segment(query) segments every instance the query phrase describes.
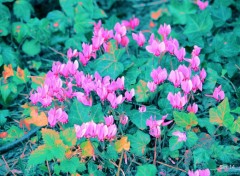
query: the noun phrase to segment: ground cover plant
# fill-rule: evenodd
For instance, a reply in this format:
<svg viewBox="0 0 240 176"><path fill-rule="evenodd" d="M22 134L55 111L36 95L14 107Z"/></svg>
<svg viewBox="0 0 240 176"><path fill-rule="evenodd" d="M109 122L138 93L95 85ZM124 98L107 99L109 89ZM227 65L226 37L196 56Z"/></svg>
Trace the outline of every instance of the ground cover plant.
<svg viewBox="0 0 240 176"><path fill-rule="evenodd" d="M240 19L238 15L240 8L240 1L228 1L222 0L209 2L182 0L148 2L92 1L77 0L42 3L42 1L18 1L1 1L1 47L0 64L2 69L0 102L2 109L0 113L0 173L16 175L129 175L179 175L238 175L239 171L240 95L239 68L240 38Z"/></svg>

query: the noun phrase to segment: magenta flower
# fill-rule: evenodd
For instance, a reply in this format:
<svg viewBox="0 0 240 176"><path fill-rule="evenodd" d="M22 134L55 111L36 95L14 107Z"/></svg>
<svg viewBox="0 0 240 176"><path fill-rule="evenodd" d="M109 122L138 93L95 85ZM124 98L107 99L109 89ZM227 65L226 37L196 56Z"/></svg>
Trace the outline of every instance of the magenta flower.
<svg viewBox="0 0 240 176"><path fill-rule="evenodd" d="M220 86L215 88L213 93L212 97L218 101L220 101L224 99L225 98L225 94L221 87L221 84Z"/></svg>
<svg viewBox="0 0 240 176"><path fill-rule="evenodd" d="M159 30L158 28L158 32L163 38L163 40L166 40L168 35L171 33L171 26L170 25L166 25L164 22L164 25L160 25Z"/></svg>
<svg viewBox="0 0 240 176"><path fill-rule="evenodd" d="M78 53L76 49L74 50L73 51L70 47L67 52L67 57L70 61L73 57L77 57L78 55Z"/></svg>
<svg viewBox="0 0 240 176"><path fill-rule="evenodd" d="M196 56L200 56L199 55L201 51L201 48L195 45L194 44L194 48L191 54L192 54L192 57Z"/></svg>
<svg viewBox="0 0 240 176"><path fill-rule="evenodd" d="M185 48L181 48L180 50L176 49L174 50L174 54L177 58L179 62L182 62L185 58L186 53Z"/></svg>
<svg viewBox="0 0 240 176"><path fill-rule="evenodd" d="M121 23L116 23L114 27L114 29L116 32L116 33L120 35L120 37L127 35L126 34L126 27L125 26L120 24Z"/></svg>
<svg viewBox="0 0 240 176"><path fill-rule="evenodd" d="M193 59L184 59L190 63L190 66L192 70L197 71L199 70L200 60L198 56L194 56L194 57L191 58Z"/></svg>
<svg viewBox="0 0 240 176"><path fill-rule="evenodd" d="M113 124L114 123L114 119L112 115L109 116L105 117L104 116L105 123L108 127L109 126Z"/></svg>
<svg viewBox="0 0 240 176"><path fill-rule="evenodd" d="M184 132L176 131L171 134L178 137L178 142L182 142L182 141L186 142L187 138L186 133Z"/></svg>
<svg viewBox="0 0 240 176"><path fill-rule="evenodd" d="M191 76L191 69L187 67L184 65L179 65L178 69L177 70L182 73L183 77L183 80L189 80Z"/></svg>
<svg viewBox="0 0 240 176"><path fill-rule="evenodd" d="M155 40L153 40L151 44L147 46L146 45L146 50L150 53L155 54L153 55L158 56L162 53L165 52L165 46L164 42L159 42Z"/></svg>
<svg viewBox="0 0 240 176"><path fill-rule="evenodd" d="M150 91L150 92L154 92L156 90L157 86L154 82L149 82L148 81L147 86Z"/></svg>
<svg viewBox="0 0 240 176"><path fill-rule="evenodd" d="M167 70L164 68L163 70L160 66L156 69L153 69L151 73L151 76L155 84L157 84L157 85L162 83L163 82L167 79Z"/></svg>
<svg viewBox="0 0 240 176"><path fill-rule="evenodd" d="M141 113L146 112L146 107L147 106L143 105L139 107L139 112Z"/></svg>
<svg viewBox="0 0 240 176"><path fill-rule="evenodd" d="M193 87L192 89L194 93L198 90L202 91L202 83L199 76L198 75L194 75L196 76L192 77L192 81Z"/></svg>
<svg viewBox="0 0 240 176"><path fill-rule="evenodd" d="M155 38L154 33L152 33L148 41L149 44L151 45L154 40L155 42Z"/></svg>
<svg viewBox="0 0 240 176"><path fill-rule="evenodd" d="M135 94L135 90L133 89L131 89L130 92L126 91L125 94L125 98L127 101L131 101L133 97Z"/></svg>
<svg viewBox="0 0 240 176"><path fill-rule="evenodd" d="M117 106L123 102L124 101L124 97L121 96L123 95L119 95L117 98L115 93L109 93L107 97L107 99L110 103L113 109L114 107L114 109L118 107Z"/></svg>
<svg viewBox="0 0 240 176"><path fill-rule="evenodd" d="M192 89L193 85L191 80L185 80L181 82L181 87L185 94L189 94Z"/></svg>
<svg viewBox="0 0 240 176"><path fill-rule="evenodd" d="M141 48L143 46L146 40L145 37L141 31L140 30L139 34L132 33L133 40L134 39L137 43Z"/></svg>
<svg viewBox="0 0 240 176"><path fill-rule="evenodd" d="M182 97L180 92L179 92L175 94L174 94L171 92L170 91L167 97L167 98L174 109L175 108L176 108L181 110L187 102L187 96L185 95Z"/></svg>
<svg viewBox="0 0 240 176"><path fill-rule="evenodd" d="M130 21L124 20L122 21L122 25L124 25L124 26L133 30L139 25L139 19L135 17L129 20Z"/></svg>
<svg viewBox="0 0 240 176"><path fill-rule="evenodd" d="M200 73L200 79L203 84L207 75L205 69L203 67Z"/></svg>
<svg viewBox="0 0 240 176"><path fill-rule="evenodd" d="M190 170L188 172L188 176L210 176L210 170L208 169L204 169L206 170L196 170L195 172Z"/></svg>
<svg viewBox="0 0 240 176"><path fill-rule="evenodd" d="M208 5L208 1L204 2L200 1L202 0L197 0L196 4L197 4L200 10L204 10Z"/></svg>
<svg viewBox="0 0 240 176"><path fill-rule="evenodd" d="M194 104L188 106L187 109L188 112L196 114L198 110L198 105L196 103L192 103Z"/></svg>
<svg viewBox="0 0 240 176"><path fill-rule="evenodd" d="M54 127L58 121L62 123L67 123L68 121L68 116L66 112L61 109L63 108L57 108L59 109L53 108L51 108L48 113L48 121L51 127Z"/></svg>
<svg viewBox="0 0 240 176"><path fill-rule="evenodd" d="M180 85L184 77L183 76L182 72L181 72L177 70L173 71L175 70L172 70L169 75L169 76L168 80L173 83L175 87L181 86Z"/></svg>
<svg viewBox="0 0 240 176"><path fill-rule="evenodd" d="M121 115L120 116L120 123L124 125L126 125L128 122L128 116L127 116L123 114Z"/></svg>
<svg viewBox="0 0 240 176"><path fill-rule="evenodd" d="M167 51L172 55L173 55L175 50L178 50L179 46L179 44L177 40L176 39L172 39L170 36L170 39L165 41L164 40L166 47L166 51Z"/></svg>

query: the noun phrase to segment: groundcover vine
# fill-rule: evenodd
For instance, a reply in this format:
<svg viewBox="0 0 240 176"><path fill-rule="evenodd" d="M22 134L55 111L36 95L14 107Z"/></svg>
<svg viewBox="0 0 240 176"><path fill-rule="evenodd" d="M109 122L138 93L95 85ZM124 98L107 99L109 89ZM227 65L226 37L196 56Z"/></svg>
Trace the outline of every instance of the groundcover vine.
<svg viewBox="0 0 240 176"><path fill-rule="evenodd" d="M110 2L86 3L87 1L71 2L72 6L61 0L61 5L64 12L68 16L66 24L57 18L63 12L58 11L48 14L48 18L52 20L53 36L65 31L73 27L74 33L78 33L81 39L78 43L70 38L64 43L65 53L50 47L51 51L60 55L54 61L45 76L29 73L28 69L18 68L14 70L11 64L3 66L3 80L7 85L16 83L16 92L26 90L29 101L23 105L24 113L31 117L19 121L19 127L31 130L26 136L15 125L7 132L0 132L0 138L9 138L19 132L17 141L9 146L0 146L0 153L8 150L37 133L30 141L31 151L23 174L28 175L39 169L43 174L56 175L151 175L179 175L200 176L238 174L239 148L238 144L240 128L239 107L235 108L225 87L226 82L221 80L213 69L215 65L209 66L206 62L211 55L217 61L218 57L212 54L212 47L223 57L230 53L232 58L240 55L229 52L229 47L222 52L218 50L218 42L228 46L229 37L209 38L209 34L214 22L216 28L224 24L227 20L221 23L216 19L219 14L214 14L214 10L210 9L215 18L208 16L210 3L227 11L222 0L220 4L199 0L191 2L187 1L171 1L169 8L160 9L160 14L164 12L173 13L173 25L164 20L154 29L158 19L159 11L152 12L150 26L154 30L144 30L142 17L136 15L122 21L113 17L111 20L86 21L88 25L84 25L85 16L77 12L87 12L89 18L99 19L94 10L102 17L104 13L97 5L105 4L112 5ZM26 45L31 44L45 46L41 41L18 39L24 43L23 51L28 55L35 56L36 52L31 52ZM183 13L184 18L178 18L180 3L190 14L200 12L188 20ZM221 73L223 78L235 89L233 83L224 76L229 70L222 69ZM3 110L0 120L10 116L9 111ZM10 106L8 101L9 91L8 96L4 95L4 106ZM30 78L36 84L32 85L30 90L28 82ZM13 175L18 172L7 166ZM0 161L0 169L2 161L6 163L4 155ZM28 17L15 16L26 21ZM218 29L211 33L217 33L222 30ZM20 157L25 156L25 148ZM5 86L2 90L6 91L9 86ZM180 35L178 31L182 32L186 37ZM24 4L30 4L23 1L18 1ZM185 29L180 26L187 24ZM85 36L80 36L82 30ZM150 2L145 6L152 6ZM215 62L217 69L220 66ZM48 29L49 25L43 25ZM206 37L205 41L200 37ZM173 26L179 24L178 28ZM230 71L234 76L235 72Z"/></svg>

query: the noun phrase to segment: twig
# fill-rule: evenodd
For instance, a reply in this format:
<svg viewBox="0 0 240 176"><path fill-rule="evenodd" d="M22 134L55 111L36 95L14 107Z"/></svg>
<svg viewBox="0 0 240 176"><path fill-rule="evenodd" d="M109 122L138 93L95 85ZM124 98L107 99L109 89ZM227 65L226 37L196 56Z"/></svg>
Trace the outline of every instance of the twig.
<svg viewBox="0 0 240 176"><path fill-rule="evenodd" d="M49 174L49 176L51 176L51 173L48 161L46 161L47 166Z"/></svg>
<svg viewBox="0 0 240 176"><path fill-rule="evenodd" d="M156 165L156 161L157 153L156 148L157 142L157 138L155 138L155 142L154 151L154 157L153 164Z"/></svg>
<svg viewBox="0 0 240 176"><path fill-rule="evenodd" d="M110 160L108 161L118 168L118 165L114 162ZM124 171L120 168L120 172L121 171L123 176L125 176L125 175Z"/></svg>
<svg viewBox="0 0 240 176"><path fill-rule="evenodd" d="M122 151L119 163L117 172L116 176L119 176L120 174L121 165L123 157L123 152L125 151Z"/></svg>
<svg viewBox="0 0 240 176"><path fill-rule="evenodd" d="M137 5L133 5L134 8L139 8L147 6L150 6L155 5L153 6L157 5L162 4L167 2L167 0L161 0L163 1L158 1L146 3L141 3Z"/></svg>
<svg viewBox="0 0 240 176"><path fill-rule="evenodd" d="M3 155L2 156L4 163L5 161L6 166L13 175L16 176L12 171L10 168ZM6 175L7 175L7 174L6 173Z"/></svg>
<svg viewBox="0 0 240 176"><path fill-rule="evenodd" d="M240 68L236 63L235 66L236 66L239 71L240 69Z"/></svg>
<svg viewBox="0 0 240 176"><path fill-rule="evenodd" d="M62 57L66 57L66 55L58 51L51 47L48 47L49 49L62 56Z"/></svg>
<svg viewBox="0 0 240 176"><path fill-rule="evenodd" d="M172 166L159 161L155 161L159 164L161 164L168 167L181 171L186 173L188 172L184 170L177 167Z"/></svg>

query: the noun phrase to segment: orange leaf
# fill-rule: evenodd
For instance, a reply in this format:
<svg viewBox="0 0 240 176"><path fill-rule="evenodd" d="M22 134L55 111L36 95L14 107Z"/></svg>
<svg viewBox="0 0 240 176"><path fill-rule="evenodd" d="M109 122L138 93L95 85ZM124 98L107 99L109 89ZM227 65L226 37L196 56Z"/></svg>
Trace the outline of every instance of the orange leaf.
<svg viewBox="0 0 240 176"><path fill-rule="evenodd" d="M0 138L6 138L8 135L8 133L6 132L1 132L0 134Z"/></svg>
<svg viewBox="0 0 240 176"><path fill-rule="evenodd" d="M14 76L14 72L13 71L12 66L10 63L8 66L4 65L4 69L3 73L2 73L5 80L9 77Z"/></svg>
<svg viewBox="0 0 240 176"><path fill-rule="evenodd" d="M44 126L48 124L48 119L45 113L43 112L42 111L39 115L38 112L38 110L34 107L30 107L30 112L31 110L30 116L32 117L28 118L27 118L23 121L25 121L25 123L29 124L33 124L37 126Z"/></svg>
<svg viewBox="0 0 240 176"><path fill-rule="evenodd" d="M31 76L32 82L33 82L39 85L43 84L45 79L45 76Z"/></svg>
<svg viewBox="0 0 240 176"><path fill-rule="evenodd" d="M154 22L152 21L150 21L149 27L153 28L154 27L156 26Z"/></svg>
<svg viewBox="0 0 240 176"><path fill-rule="evenodd" d="M130 142L127 142L128 137L126 136L125 136L120 139L121 140L116 141L115 146L115 148L118 153L122 152L122 150L124 150L129 151L130 147Z"/></svg>
<svg viewBox="0 0 240 176"><path fill-rule="evenodd" d="M151 13L151 18L155 20L157 20L162 14L162 10L160 7L160 9Z"/></svg>
<svg viewBox="0 0 240 176"><path fill-rule="evenodd" d="M17 76L24 81L27 81L25 79L25 75L24 70L19 67L17 67Z"/></svg>
<svg viewBox="0 0 240 176"><path fill-rule="evenodd" d="M87 141L86 141L82 143L81 144L80 146L82 150L82 156L85 157L89 157L87 156L94 157L94 149L92 144L89 140Z"/></svg>

